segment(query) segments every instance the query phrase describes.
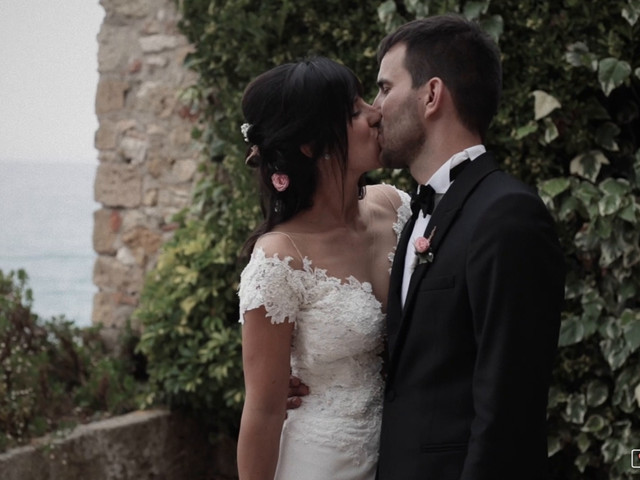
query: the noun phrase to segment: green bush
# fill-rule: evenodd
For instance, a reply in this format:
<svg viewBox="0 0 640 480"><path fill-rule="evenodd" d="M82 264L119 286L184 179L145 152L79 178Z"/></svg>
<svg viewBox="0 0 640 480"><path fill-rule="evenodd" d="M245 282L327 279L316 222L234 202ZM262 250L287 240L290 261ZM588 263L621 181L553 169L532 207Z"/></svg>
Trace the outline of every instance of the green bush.
<svg viewBox="0 0 640 480"><path fill-rule="evenodd" d="M105 349L97 327L85 329L74 326L73 322L60 317L44 321L32 312L32 293L27 285L28 277L23 270L6 274L0 271L0 452L8 448L27 443L31 438L62 429L67 429L78 423L108 415L124 413L138 407L136 396L140 390L144 374L132 357L135 338L132 334L126 335L120 356L114 356Z"/></svg>
<svg viewBox="0 0 640 480"><path fill-rule="evenodd" d="M164 246L157 267L148 277L141 298L141 305L135 315L144 325L139 349L148 357L150 381L155 390L149 399L200 411L220 429L233 432L237 427L243 396L237 292L239 276L245 260L238 257L241 247L260 217L257 191L251 171L244 166L245 148L240 131L242 119L239 107L244 88L258 74L278 64L317 54L339 59L352 68L373 88L376 74L375 48L382 35L375 6L351 0L261 2L257 0L192 0L179 3L183 16L182 30L195 45L195 51L187 60L188 65L200 74L200 83L182 95L194 114L200 113L204 126L194 129L194 137L203 143L202 181L197 185L191 209L180 217L181 225L174 238Z"/></svg>
<svg viewBox="0 0 640 480"><path fill-rule="evenodd" d="M429 14L457 12L476 19L500 42L504 68L504 97L487 142L507 170L538 188L557 221L569 268L559 354L550 395L550 455L555 479L601 478L622 479L640 472L629 468L630 449L640 447L640 248L638 223L640 216L640 50L637 46L640 10L639 0L612 0L605 5L577 0L542 1L536 0L469 1L437 0L390 0L382 2L327 1L187 0L178 2L184 17L181 28L196 47L187 64L201 75L198 85L184 92L183 99L202 122L192 133L203 145L202 181L198 184L191 209L180 217L182 226L165 249L146 285L138 315L145 327L140 350L148 355L155 396L177 404L203 408L233 429L243 400L236 291L243 259L239 258L240 247L259 217L255 185L243 162L246 147L239 134L241 94L253 77L274 65L316 52L345 62L361 77L373 100L376 74L375 48L385 32L406 21ZM406 188L411 182L405 173L372 172L371 181L389 181Z"/></svg>
<svg viewBox="0 0 640 480"><path fill-rule="evenodd" d="M551 157L561 161L568 176L550 179L540 184L541 193L559 223L570 268L566 284L567 299L560 339L561 348L550 398L549 413L551 420L550 452L555 465L562 470L558 478L627 478L640 472L630 468L630 451L640 445L640 244L640 51L636 46L639 32L640 1L611 2L608 11L569 1L571 9L555 16L558 33L565 47L555 58L563 73L548 90L558 101L558 108L537 122L551 141L548 147ZM543 143L541 132L533 136Z"/></svg>

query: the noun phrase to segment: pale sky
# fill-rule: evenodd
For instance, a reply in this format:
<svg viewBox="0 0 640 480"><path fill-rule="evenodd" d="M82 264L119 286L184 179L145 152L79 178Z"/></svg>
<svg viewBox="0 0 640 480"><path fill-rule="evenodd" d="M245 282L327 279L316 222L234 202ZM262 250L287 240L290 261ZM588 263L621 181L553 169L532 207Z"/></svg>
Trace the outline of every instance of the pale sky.
<svg viewBox="0 0 640 480"><path fill-rule="evenodd" d="M94 147L94 135L98 125L94 107L97 82L97 35L105 12L97 0L0 0L0 160L97 162L97 152Z"/></svg>

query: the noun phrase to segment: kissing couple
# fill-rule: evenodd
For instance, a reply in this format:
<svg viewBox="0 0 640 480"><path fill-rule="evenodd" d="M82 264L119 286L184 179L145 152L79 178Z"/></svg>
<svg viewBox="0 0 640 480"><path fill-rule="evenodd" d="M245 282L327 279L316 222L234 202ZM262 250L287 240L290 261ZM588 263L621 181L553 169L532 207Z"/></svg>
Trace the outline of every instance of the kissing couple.
<svg viewBox="0 0 640 480"><path fill-rule="evenodd" d="M244 245L251 257L242 274L239 292L246 394L238 444L239 480L498 480L502 479L539 480L547 478L546 407L564 294L563 256L551 217L534 190L499 169L497 161L484 145L488 128L498 108L502 84L500 53L494 41L475 23L456 15L442 15L409 22L384 38L378 48L378 94L371 106L363 98L363 86L348 68L322 57L276 67L258 76L246 89L242 101L248 166L257 169L264 220ZM377 168L407 168L419 186L412 196L388 185L365 186L363 174ZM287 399L300 405L287 411Z"/></svg>

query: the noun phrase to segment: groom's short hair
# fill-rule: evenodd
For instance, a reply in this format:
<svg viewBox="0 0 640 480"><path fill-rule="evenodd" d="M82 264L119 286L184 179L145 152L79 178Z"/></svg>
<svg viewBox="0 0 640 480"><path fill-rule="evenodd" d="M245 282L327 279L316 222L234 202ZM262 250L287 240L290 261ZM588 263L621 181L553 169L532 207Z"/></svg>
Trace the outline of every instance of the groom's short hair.
<svg viewBox="0 0 640 480"><path fill-rule="evenodd" d="M476 23L458 15L449 14L434 16L412 21L401 26L382 40L378 49L378 63L394 45L401 43L406 45L405 67L411 76L413 89L425 84L430 78L440 77L451 93L454 103L462 122L470 129L477 132L484 138L490 123L497 111L502 89L502 71L499 49L491 37Z"/></svg>

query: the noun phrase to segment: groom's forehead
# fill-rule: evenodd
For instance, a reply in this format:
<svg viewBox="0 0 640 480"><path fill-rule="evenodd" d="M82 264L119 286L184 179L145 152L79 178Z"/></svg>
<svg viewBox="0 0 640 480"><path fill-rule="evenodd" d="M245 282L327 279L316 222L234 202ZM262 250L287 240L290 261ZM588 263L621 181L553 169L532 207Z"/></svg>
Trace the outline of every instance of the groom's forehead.
<svg viewBox="0 0 640 480"><path fill-rule="evenodd" d="M407 72L404 62L406 50L406 46L403 42L395 45L387 51L381 60L378 75L378 83L383 82L381 81L387 82L394 77L407 73Z"/></svg>

